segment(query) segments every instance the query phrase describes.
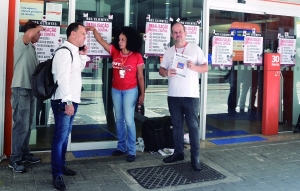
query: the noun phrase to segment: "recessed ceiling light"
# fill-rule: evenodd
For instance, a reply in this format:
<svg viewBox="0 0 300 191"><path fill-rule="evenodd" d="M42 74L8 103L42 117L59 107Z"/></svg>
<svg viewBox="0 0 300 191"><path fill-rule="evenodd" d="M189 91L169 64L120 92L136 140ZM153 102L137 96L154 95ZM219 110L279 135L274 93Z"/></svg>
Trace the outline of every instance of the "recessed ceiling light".
<svg viewBox="0 0 300 191"><path fill-rule="evenodd" d="M193 12L187 12L187 14L191 14Z"/></svg>

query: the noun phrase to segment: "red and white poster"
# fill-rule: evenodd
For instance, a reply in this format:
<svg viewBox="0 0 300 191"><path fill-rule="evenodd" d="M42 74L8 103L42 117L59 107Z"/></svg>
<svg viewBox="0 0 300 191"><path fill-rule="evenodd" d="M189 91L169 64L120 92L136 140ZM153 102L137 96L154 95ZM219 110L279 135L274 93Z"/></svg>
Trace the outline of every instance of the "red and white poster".
<svg viewBox="0 0 300 191"><path fill-rule="evenodd" d="M199 28L201 23L199 21L197 22L181 21L179 22L181 23L185 26L186 34L187 32L186 36L186 40L188 43L195 44L199 46Z"/></svg>
<svg viewBox="0 0 300 191"><path fill-rule="evenodd" d="M84 26L94 26L96 29L107 43L111 43L112 39L112 24L111 19L107 18L90 17L86 17L84 21ZM94 37L93 33L94 32L90 31L87 33L87 37L85 43L88 47L89 47L87 55L91 57L92 60L97 58L95 57L99 57L104 58L110 57L109 53L98 43Z"/></svg>
<svg viewBox="0 0 300 191"><path fill-rule="evenodd" d="M166 49L170 47L170 41L171 25L168 20L160 19L152 19L148 18L146 24L146 28L145 33L143 37L145 42L145 55L148 56L160 56L164 54L166 50Z"/></svg>
<svg viewBox="0 0 300 191"><path fill-rule="evenodd" d="M292 35L294 36L287 36L280 38L279 39L277 52L280 54L280 65L283 66L295 66L296 62L296 53L297 55L296 48L296 36Z"/></svg>
<svg viewBox="0 0 300 191"><path fill-rule="evenodd" d="M263 61L262 57L263 51L263 36L262 38L260 34L254 34L250 36L246 36L245 34L244 41L244 65L259 66L261 66Z"/></svg>
<svg viewBox="0 0 300 191"><path fill-rule="evenodd" d="M61 42L60 35L60 22L52 21L46 21L34 20L30 20L44 27L45 30L41 31L41 36L38 42L34 44L36 48L35 50L36 50L40 62L52 58L52 57L54 54L56 49L60 46Z"/></svg>
<svg viewBox="0 0 300 191"><path fill-rule="evenodd" d="M212 66L229 67L233 66L232 65L233 51L233 37L229 34L219 33L215 33L215 36L213 36L212 43Z"/></svg>

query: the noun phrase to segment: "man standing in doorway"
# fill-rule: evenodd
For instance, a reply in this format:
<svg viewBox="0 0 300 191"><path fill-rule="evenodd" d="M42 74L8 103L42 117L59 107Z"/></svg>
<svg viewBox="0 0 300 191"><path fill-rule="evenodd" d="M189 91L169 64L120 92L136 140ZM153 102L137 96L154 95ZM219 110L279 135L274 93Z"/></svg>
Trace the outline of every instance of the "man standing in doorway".
<svg viewBox="0 0 300 191"><path fill-rule="evenodd" d="M78 107L78 103L80 103L81 90L82 86L81 71L85 68L86 62L90 59L87 55L87 48L85 45L84 49L79 51L79 47L82 47L86 38L86 31L84 26L79 23L71 23L68 27L66 32L67 34L67 40L62 45L66 49L59 49L55 54L53 61L52 71L54 80L58 82L58 87L51 99L51 106L53 111L55 122L54 136L53 137L51 155L51 161L53 180L54 187L59 190L65 190L66 186L62 175L71 176L76 175L76 172L70 169L66 166L65 159L69 136L72 129L72 124Z"/></svg>
<svg viewBox="0 0 300 191"><path fill-rule="evenodd" d="M174 149L174 154L168 157L163 159L163 162L168 163L184 160L184 120L185 120L189 131L189 135L191 150L191 164L193 169L197 171L201 171L200 158L200 147L199 124L198 114L199 112L199 80L198 73L203 73L208 71L207 61L202 51L199 46L186 42L186 33L184 25L178 22L172 26L172 37L175 41L175 45L166 50L159 70L159 74L164 77L168 77L168 105L171 116L171 120L173 125ZM176 69L172 68L171 65L175 56L175 53L179 53L188 57L188 63L184 66L180 65L181 67L187 67L186 73L185 77L179 77L176 73Z"/></svg>
<svg viewBox="0 0 300 191"><path fill-rule="evenodd" d="M29 144L32 123L34 119L34 115L36 104L36 99L32 93L31 88L30 78L35 68L39 63L37 54L35 50L34 43L38 42L41 35L40 30L41 32L44 28L40 26L33 22L27 22L24 26L24 35L20 36L15 43L14 48L14 71L12 83L11 87L12 93L11 101L13 112L13 120L12 143L12 153L10 157L10 162L9 167L15 172L26 172L26 167L21 163L27 162L34 163L38 163L41 159L37 157L30 153Z"/></svg>

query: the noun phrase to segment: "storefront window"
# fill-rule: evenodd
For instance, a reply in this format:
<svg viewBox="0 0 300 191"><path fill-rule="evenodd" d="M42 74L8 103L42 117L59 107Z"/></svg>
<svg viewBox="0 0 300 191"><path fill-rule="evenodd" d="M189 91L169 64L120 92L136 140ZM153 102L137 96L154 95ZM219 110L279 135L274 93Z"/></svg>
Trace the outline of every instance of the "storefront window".
<svg viewBox="0 0 300 191"><path fill-rule="evenodd" d="M112 71L110 58L100 58L100 59L90 61L82 73L83 82L82 93L82 103L80 103L78 112L74 121L71 139L71 143L78 143L108 141L113 141L117 140L115 126L114 115L111 97L111 91ZM198 21L202 19L202 11L203 1L177 0L168 0L164 1L158 0L114 0L84 1L76 0L75 22L83 22L85 13L90 17L102 17L106 18L110 15L113 15L112 24L112 38L120 27L128 25L138 29L142 36L145 32L147 14L151 15L151 18L164 19L168 19L173 18L175 22L178 18L182 21ZM151 56L144 58L145 66L146 89L145 112L146 117L153 117L169 115L167 104L167 79L159 76L158 72L161 56ZM31 145L38 150L43 149L50 149L51 145L51 136L44 137L52 133L54 126L54 121L49 104L42 102L38 105L44 109L37 110L37 121L38 125L36 135L33 135L34 139ZM60 32L62 38L66 39L65 32L68 25L69 9L68 11L69 1L64 1L54 2L44 4L44 1L37 1L21 0L21 4L22 8L30 6L36 8L38 14L32 19L40 19L48 10L49 14L54 12L58 8L61 16L59 18L61 23ZM141 127L137 121L137 136L141 136ZM20 17L20 25L23 25L28 17ZM202 42L201 36L202 32L202 24L199 29L200 46ZM53 15L49 15L49 19L58 19ZM144 45L141 50L143 56L145 52ZM171 38L169 46L173 45Z"/></svg>
<svg viewBox="0 0 300 191"><path fill-rule="evenodd" d="M263 14L256 14L218 10L210 10L210 31L209 54L212 55L212 44L213 32L228 33L234 32L233 39L233 51L232 66L223 68L211 66L208 75L208 88L207 113L207 130L213 133L217 132L226 134L225 130L233 133L250 134L260 134L262 130L263 96L264 66L263 62L261 66L251 65L244 62L244 38L241 31L249 31L254 30L262 36L263 40L263 53L279 53L278 34L283 36L287 34L291 36L295 35L294 17ZM293 126L292 124L298 118L298 114L293 115L294 107L299 108L299 103L293 104L292 98L294 94L294 100L298 98L296 91L295 84L297 81L294 76L298 71L298 67L290 66L281 66L281 85L279 107L279 132L286 131L292 131ZM207 136L209 139L210 135L208 132ZM213 64L212 59L209 64ZM299 59L291 57L291 59Z"/></svg>

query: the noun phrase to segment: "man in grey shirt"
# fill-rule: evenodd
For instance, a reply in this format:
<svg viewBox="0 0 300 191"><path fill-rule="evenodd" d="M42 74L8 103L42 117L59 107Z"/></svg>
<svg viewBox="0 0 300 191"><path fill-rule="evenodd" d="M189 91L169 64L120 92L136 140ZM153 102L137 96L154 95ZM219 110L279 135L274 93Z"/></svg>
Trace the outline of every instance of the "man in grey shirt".
<svg viewBox="0 0 300 191"><path fill-rule="evenodd" d="M33 43L37 43L41 35L40 30L41 32L44 28L40 26L33 22L27 22L24 26L24 35L20 36L15 43L14 48L14 71L12 83L11 87L12 93L11 101L13 112L13 121L12 144L12 153L10 157L10 161L9 167L13 169L14 172L26 172L26 167L22 164L25 162L36 163L40 162L41 159L33 155L30 151L29 146L29 142L31 131L31 127L34 117L34 113L36 105L36 99L32 93L31 90L30 78L35 68L38 63L38 57L35 50Z"/></svg>

